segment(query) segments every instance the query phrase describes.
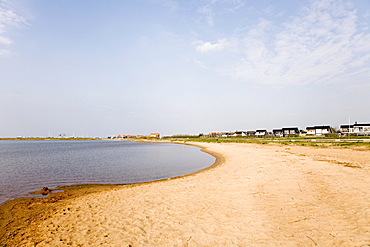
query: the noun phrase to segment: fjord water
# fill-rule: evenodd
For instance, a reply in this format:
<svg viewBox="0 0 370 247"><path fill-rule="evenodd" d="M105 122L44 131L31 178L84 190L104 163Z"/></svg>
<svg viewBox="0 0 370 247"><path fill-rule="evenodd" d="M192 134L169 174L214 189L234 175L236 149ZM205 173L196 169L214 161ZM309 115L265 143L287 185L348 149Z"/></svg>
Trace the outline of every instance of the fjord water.
<svg viewBox="0 0 370 247"><path fill-rule="evenodd" d="M189 174L211 166L215 161L215 157L200 151L200 148L192 146L167 143L142 143L122 141L74 141L52 140L34 141L18 140L16 141L0 141L0 205L8 200L22 196L45 187L52 189L58 186L81 184L118 184L139 183Z"/></svg>

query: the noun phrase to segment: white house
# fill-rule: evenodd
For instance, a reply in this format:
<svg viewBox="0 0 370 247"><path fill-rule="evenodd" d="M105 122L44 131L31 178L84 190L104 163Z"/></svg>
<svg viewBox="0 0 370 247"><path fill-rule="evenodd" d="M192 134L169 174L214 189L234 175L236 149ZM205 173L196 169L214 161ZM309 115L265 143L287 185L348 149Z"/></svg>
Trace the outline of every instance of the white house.
<svg viewBox="0 0 370 247"><path fill-rule="evenodd" d="M346 134L354 133L353 132L353 127L355 126L348 124L346 125L340 125L340 129L341 133Z"/></svg>
<svg viewBox="0 0 370 247"><path fill-rule="evenodd" d="M246 132L247 136L255 136L256 132L252 130L253 131L248 131Z"/></svg>
<svg viewBox="0 0 370 247"><path fill-rule="evenodd" d="M326 126L322 125L324 126L315 126L316 130L314 131L316 131L316 135L323 135L332 133L331 127L330 126Z"/></svg>
<svg viewBox="0 0 370 247"><path fill-rule="evenodd" d="M332 133L332 128L329 126L324 125L320 126L314 126L306 127L307 135L312 135L321 136L323 135Z"/></svg>
<svg viewBox="0 0 370 247"><path fill-rule="evenodd" d="M370 123L368 123L358 124L356 121L355 124L353 126L353 133L357 135L370 135Z"/></svg>
<svg viewBox="0 0 370 247"><path fill-rule="evenodd" d="M282 128L283 134L285 136L290 136L299 135L300 133L298 127L284 127L286 128Z"/></svg>
<svg viewBox="0 0 370 247"><path fill-rule="evenodd" d="M355 122L353 125L349 124L340 125L340 127L341 133L346 134L365 135L370 135L370 123L359 123Z"/></svg>
<svg viewBox="0 0 370 247"><path fill-rule="evenodd" d="M264 137L268 135L268 133L266 129L258 129L260 130L256 130L255 135L255 136L260 137Z"/></svg>
<svg viewBox="0 0 370 247"><path fill-rule="evenodd" d="M273 131L273 136L283 137L284 136L283 131L283 129L273 129L272 133Z"/></svg>
<svg viewBox="0 0 370 247"><path fill-rule="evenodd" d="M241 137L247 136L247 132L245 131L235 131L236 136L243 136Z"/></svg>
<svg viewBox="0 0 370 247"><path fill-rule="evenodd" d="M311 127L306 127L306 131L307 131L306 135L316 135L315 127L313 126Z"/></svg>

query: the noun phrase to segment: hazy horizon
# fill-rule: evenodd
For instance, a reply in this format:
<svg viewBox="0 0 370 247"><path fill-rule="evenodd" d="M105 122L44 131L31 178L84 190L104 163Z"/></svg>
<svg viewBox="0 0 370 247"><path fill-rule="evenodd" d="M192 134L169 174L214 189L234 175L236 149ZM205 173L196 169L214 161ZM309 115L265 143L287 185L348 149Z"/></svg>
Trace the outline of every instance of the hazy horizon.
<svg viewBox="0 0 370 247"><path fill-rule="evenodd" d="M267 129L295 126L302 128L315 125L330 125L334 127L351 122L370 123L370 117L370 28L370 0L284 0L280 1L216 0L192 1L160 0L117 1L78 0L74 1L20 0L0 0L0 137L57 135L62 134L80 136L105 136L123 134L146 134L157 132L162 135L207 133L215 131L225 131Z"/></svg>

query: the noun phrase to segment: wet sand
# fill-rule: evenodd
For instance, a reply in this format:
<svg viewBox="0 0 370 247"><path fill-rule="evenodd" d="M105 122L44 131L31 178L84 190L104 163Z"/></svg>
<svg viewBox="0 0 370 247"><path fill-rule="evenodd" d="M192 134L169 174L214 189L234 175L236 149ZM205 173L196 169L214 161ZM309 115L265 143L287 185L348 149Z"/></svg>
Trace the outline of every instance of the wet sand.
<svg viewBox="0 0 370 247"><path fill-rule="evenodd" d="M133 185L90 187L77 189L54 195L44 199L33 198L4 205L0 212L2 228L0 245L9 246L184 246L370 246L370 151L339 148L320 148L293 146L226 143L228 144L202 143L201 145L209 151L223 156L224 162L214 168L189 176L152 183Z"/></svg>

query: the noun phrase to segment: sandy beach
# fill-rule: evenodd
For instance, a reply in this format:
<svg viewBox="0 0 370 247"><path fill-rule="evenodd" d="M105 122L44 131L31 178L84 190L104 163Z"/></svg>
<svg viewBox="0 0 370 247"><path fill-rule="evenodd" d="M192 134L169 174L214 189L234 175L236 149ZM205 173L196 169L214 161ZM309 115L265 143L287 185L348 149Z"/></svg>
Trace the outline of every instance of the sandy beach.
<svg viewBox="0 0 370 247"><path fill-rule="evenodd" d="M118 186L68 199L47 203L40 200L32 200L27 207L39 206L44 208L41 213L27 218L27 225L16 228L9 228L1 239L2 246L183 246L370 246L370 151L339 148L319 148L288 145L225 143L200 143L206 150L221 155L220 164L208 170L180 178L132 186Z"/></svg>

